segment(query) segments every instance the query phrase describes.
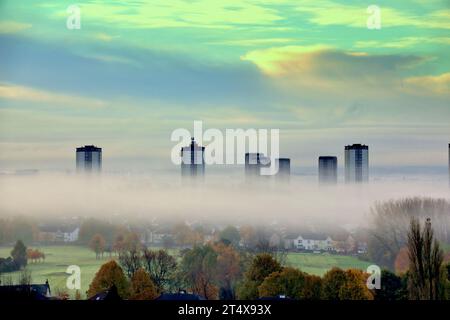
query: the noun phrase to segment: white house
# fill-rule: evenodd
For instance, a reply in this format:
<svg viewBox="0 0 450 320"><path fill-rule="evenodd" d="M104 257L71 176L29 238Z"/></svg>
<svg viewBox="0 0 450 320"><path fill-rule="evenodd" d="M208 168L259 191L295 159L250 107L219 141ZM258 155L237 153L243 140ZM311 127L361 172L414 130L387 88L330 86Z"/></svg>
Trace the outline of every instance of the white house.
<svg viewBox="0 0 450 320"><path fill-rule="evenodd" d="M79 233L80 229L81 228L77 227L71 231L69 230L65 232L64 231L62 235L63 237L63 241L66 242L75 242L77 241L79 237Z"/></svg>
<svg viewBox="0 0 450 320"><path fill-rule="evenodd" d="M293 240L293 248L300 250L309 250L314 251L318 250L323 251L329 251L333 250L333 240L328 236L311 234L309 235L299 236Z"/></svg>

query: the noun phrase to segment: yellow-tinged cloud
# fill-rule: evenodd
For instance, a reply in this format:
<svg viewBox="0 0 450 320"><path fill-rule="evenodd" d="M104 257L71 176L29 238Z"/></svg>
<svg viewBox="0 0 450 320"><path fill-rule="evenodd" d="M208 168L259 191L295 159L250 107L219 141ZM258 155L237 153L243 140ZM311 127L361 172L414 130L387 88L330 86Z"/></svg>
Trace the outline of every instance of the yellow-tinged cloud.
<svg viewBox="0 0 450 320"><path fill-rule="evenodd" d="M368 75L391 74L399 70L412 67L427 59L415 56L389 55L371 55L365 52L361 52L343 51L322 45L316 45L314 46L288 46L257 50L253 50L241 57L242 60L252 62L264 73L270 76L286 76L299 75L303 77L309 76L308 80L316 77L341 80L347 78L351 78Z"/></svg>
<svg viewBox="0 0 450 320"><path fill-rule="evenodd" d="M440 75L434 76L429 76L409 77L404 80L405 85L405 89L410 92L419 93L429 94L450 95L450 73L445 73Z"/></svg>
<svg viewBox="0 0 450 320"><path fill-rule="evenodd" d="M112 36L108 34L100 32L93 35L94 39L106 42L109 42L113 40L113 39L119 37L117 36Z"/></svg>
<svg viewBox="0 0 450 320"><path fill-rule="evenodd" d="M450 37L403 37L405 38L396 39L392 41L391 40L379 41L372 40L368 41L359 41L354 44L354 48L389 48L398 49L410 47L420 44L427 44L446 45L450 45Z"/></svg>
<svg viewBox="0 0 450 320"><path fill-rule="evenodd" d="M330 47L322 45L315 45L313 46L285 46L251 51L241 57L241 60L249 61L255 64L263 73L274 76L287 74L293 71L289 66L289 64L301 56L306 59L300 63L296 67L298 71L309 67L309 62L308 55L330 49Z"/></svg>
<svg viewBox="0 0 450 320"><path fill-rule="evenodd" d="M298 39L290 38L262 38L258 39L246 39L226 40L209 42L209 44L218 45L238 46L247 47L253 46L272 45L280 44L281 43L286 44L284 43L294 42L298 41Z"/></svg>
<svg viewBox="0 0 450 320"><path fill-rule="evenodd" d="M306 1L296 8L297 11L310 15L309 22L319 25L337 25L366 28L368 15L367 10L368 6L360 5L346 5L330 1L323 1L317 0L315 1ZM437 10L430 13L413 14L406 11L402 11L386 6L380 5L381 13L381 28L389 27L412 26L422 28L450 29L450 25L448 22L450 18L450 9L445 9Z"/></svg>
<svg viewBox="0 0 450 320"><path fill-rule="evenodd" d="M27 23L23 23L12 21L0 21L0 34L6 34L15 33L28 29L32 27L32 25Z"/></svg>
<svg viewBox="0 0 450 320"><path fill-rule="evenodd" d="M38 103L42 103L57 104L62 106L81 107L102 107L106 103L100 100L77 96L61 94L32 88L24 86L0 83L0 99L15 100L28 101Z"/></svg>
<svg viewBox="0 0 450 320"><path fill-rule="evenodd" d="M96 3L84 3L80 5L83 20L88 22L92 21L112 24L116 27L121 28L141 28L145 29L160 28L185 27L208 28L233 28L235 24L254 25L254 24L267 25L281 19L276 10L253 3L236 0L221 1L199 0L195 1L173 0L168 3L151 1L147 2L136 2L132 4L122 4L118 2L114 2L107 5ZM65 11L59 10L52 15L59 19L67 16Z"/></svg>
<svg viewBox="0 0 450 320"><path fill-rule="evenodd" d="M249 51L242 59L254 63L265 75L269 77L275 86L292 94L297 94L301 96L310 95L315 98L330 94L348 97L351 90L351 97L364 99L376 97L382 92L384 97L394 97L400 92L406 92L403 88L405 74L430 58L420 56L396 54L382 55L370 54L362 52L343 51L322 46L305 47L299 46L288 46L283 47ZM424 88L429 93L439 94L445 91L445 84L431 90ZM433 81L442 81L447 78L443 77L442 79L411 79L410 82L428 81L430 89Z"/></svg>

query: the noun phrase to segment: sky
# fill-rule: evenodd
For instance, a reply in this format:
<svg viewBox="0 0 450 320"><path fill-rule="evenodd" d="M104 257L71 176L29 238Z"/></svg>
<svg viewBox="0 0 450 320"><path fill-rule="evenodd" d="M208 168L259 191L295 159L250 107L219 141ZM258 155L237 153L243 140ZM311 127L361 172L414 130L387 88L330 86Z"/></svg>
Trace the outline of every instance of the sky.
<svg viewBox="0 0 450 320"><path fill-rule="evenodd" d="M105 168L125 168L140 165L146 167L171 167L170 152L175 143L170 140L171 132L179 127L193 130L193 120L202 120L204 128L255 128L280 129L281 156L292 158L292 166L315 167L319 155L337 155L342 165L344 144L363 143L370 145L371 166L416 167L447 165L450 134L450 2L433 0L381 1L255 0L137 1L34 1L0 0L0 169L49 168L75 169L75 147L87 144L102 146ZM68 6L77 4L81 11L81 29L67 29ZM367 29L368 6L374 4L381 9L381 29Z"/></svg>

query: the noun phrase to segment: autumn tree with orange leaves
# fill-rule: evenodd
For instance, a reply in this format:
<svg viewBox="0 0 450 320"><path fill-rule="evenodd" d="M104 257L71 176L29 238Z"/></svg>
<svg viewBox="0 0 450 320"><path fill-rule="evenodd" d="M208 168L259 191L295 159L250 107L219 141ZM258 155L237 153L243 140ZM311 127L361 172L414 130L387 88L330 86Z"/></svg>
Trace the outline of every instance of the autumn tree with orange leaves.
<svg viewBox="0 0 450 320"><path fill-rule="evenodd" d="M112 260L102 265L98 272L96 274L90 285L87 293L88 297L90 297L104 291L110 290L113 285L117 288L117 292L121 298L127 298L129 295L129 284L127 279L121 267L113 260Z"/></svg>
<svg viewBox="0 0 450 320"><path fill-rule="evenodd" d="M95 252L96 256L96 260L97 258L98 260L103 253L106 245L106 242L103 236L99 234L95 234L92 238L89 244L90 249Z"/></svg>
<svg viewBox="0 0 450 320"><path fill-rule="evenodd" d="M154 300L158 295L157 289L155 285L151 279L149 274L145 270L141 268L134 273L131 279L131 291L130 300Z"/></svg>

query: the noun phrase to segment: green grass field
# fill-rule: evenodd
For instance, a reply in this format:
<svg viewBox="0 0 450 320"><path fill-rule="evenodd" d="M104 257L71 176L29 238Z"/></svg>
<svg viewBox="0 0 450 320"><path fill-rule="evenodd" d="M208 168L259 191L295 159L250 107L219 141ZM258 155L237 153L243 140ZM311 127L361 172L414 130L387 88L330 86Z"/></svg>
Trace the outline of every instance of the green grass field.
<svg viewBox="0 0 450 320"><path fill-rule="evenodd" d="M64 289L66 286L66 281L68 276L65 272L69 265L78 265L81 270L81 291L82 297L87 290L91 281L102 264L107 261L110 257L98 260L95 259L95 254L87 248L76 246L44 246L38 248L46 254L45 262L35 263L29 263L28 268L31 272L32 281L35 283L44 283L48 278L53 294L59 289ZM9 256L11 248L3 247L0 250L0 256L3 257ZM13 281L17 282L19 275L18 271L13 273L3 274L3 276L11 276Z"/></svg>
<svg viewBox="0 0 450 320"><path fill-rule="evenodd" d="M359 269L365 270L371 263L364 261L358 259L358 258L350 256L334 255L326 253L314 254L316 253L289 253L286 260L287 265L297 268L307 273L321 276L333 267L338 267L344 269L354 268Z"/></svg>
<svg viewBox="0 0 450 320"><path fill-rule="evenodd" d="M90 283L101 265L109 260L109 255L99 260L95 260L95 254L87 248L78 246L43 246L37 248L45 253L46 257L45 262L35 263L29 263L28 268L31 272L32 280L35 283L43 283L48 279L54 295L60 289L67 291L72 295L76 293L65 289L67 277L66 270L69 265L78 265L81 270L81 288L80 292L83 297L88 288ZM307 273L318 275L323 275L326 271L335 266L345 269L352 268L366 269L370 263L361 261L354 257L325 254L301 253L290 253L287 257L287 265L298 268ZM10 255L11 247L0 247L0 257L6 257ZM6 273L1 276L11 276L14 283L18 282L19 272L13 273ZM170 254L177 255L177 250L171 250Z"/></svg>

